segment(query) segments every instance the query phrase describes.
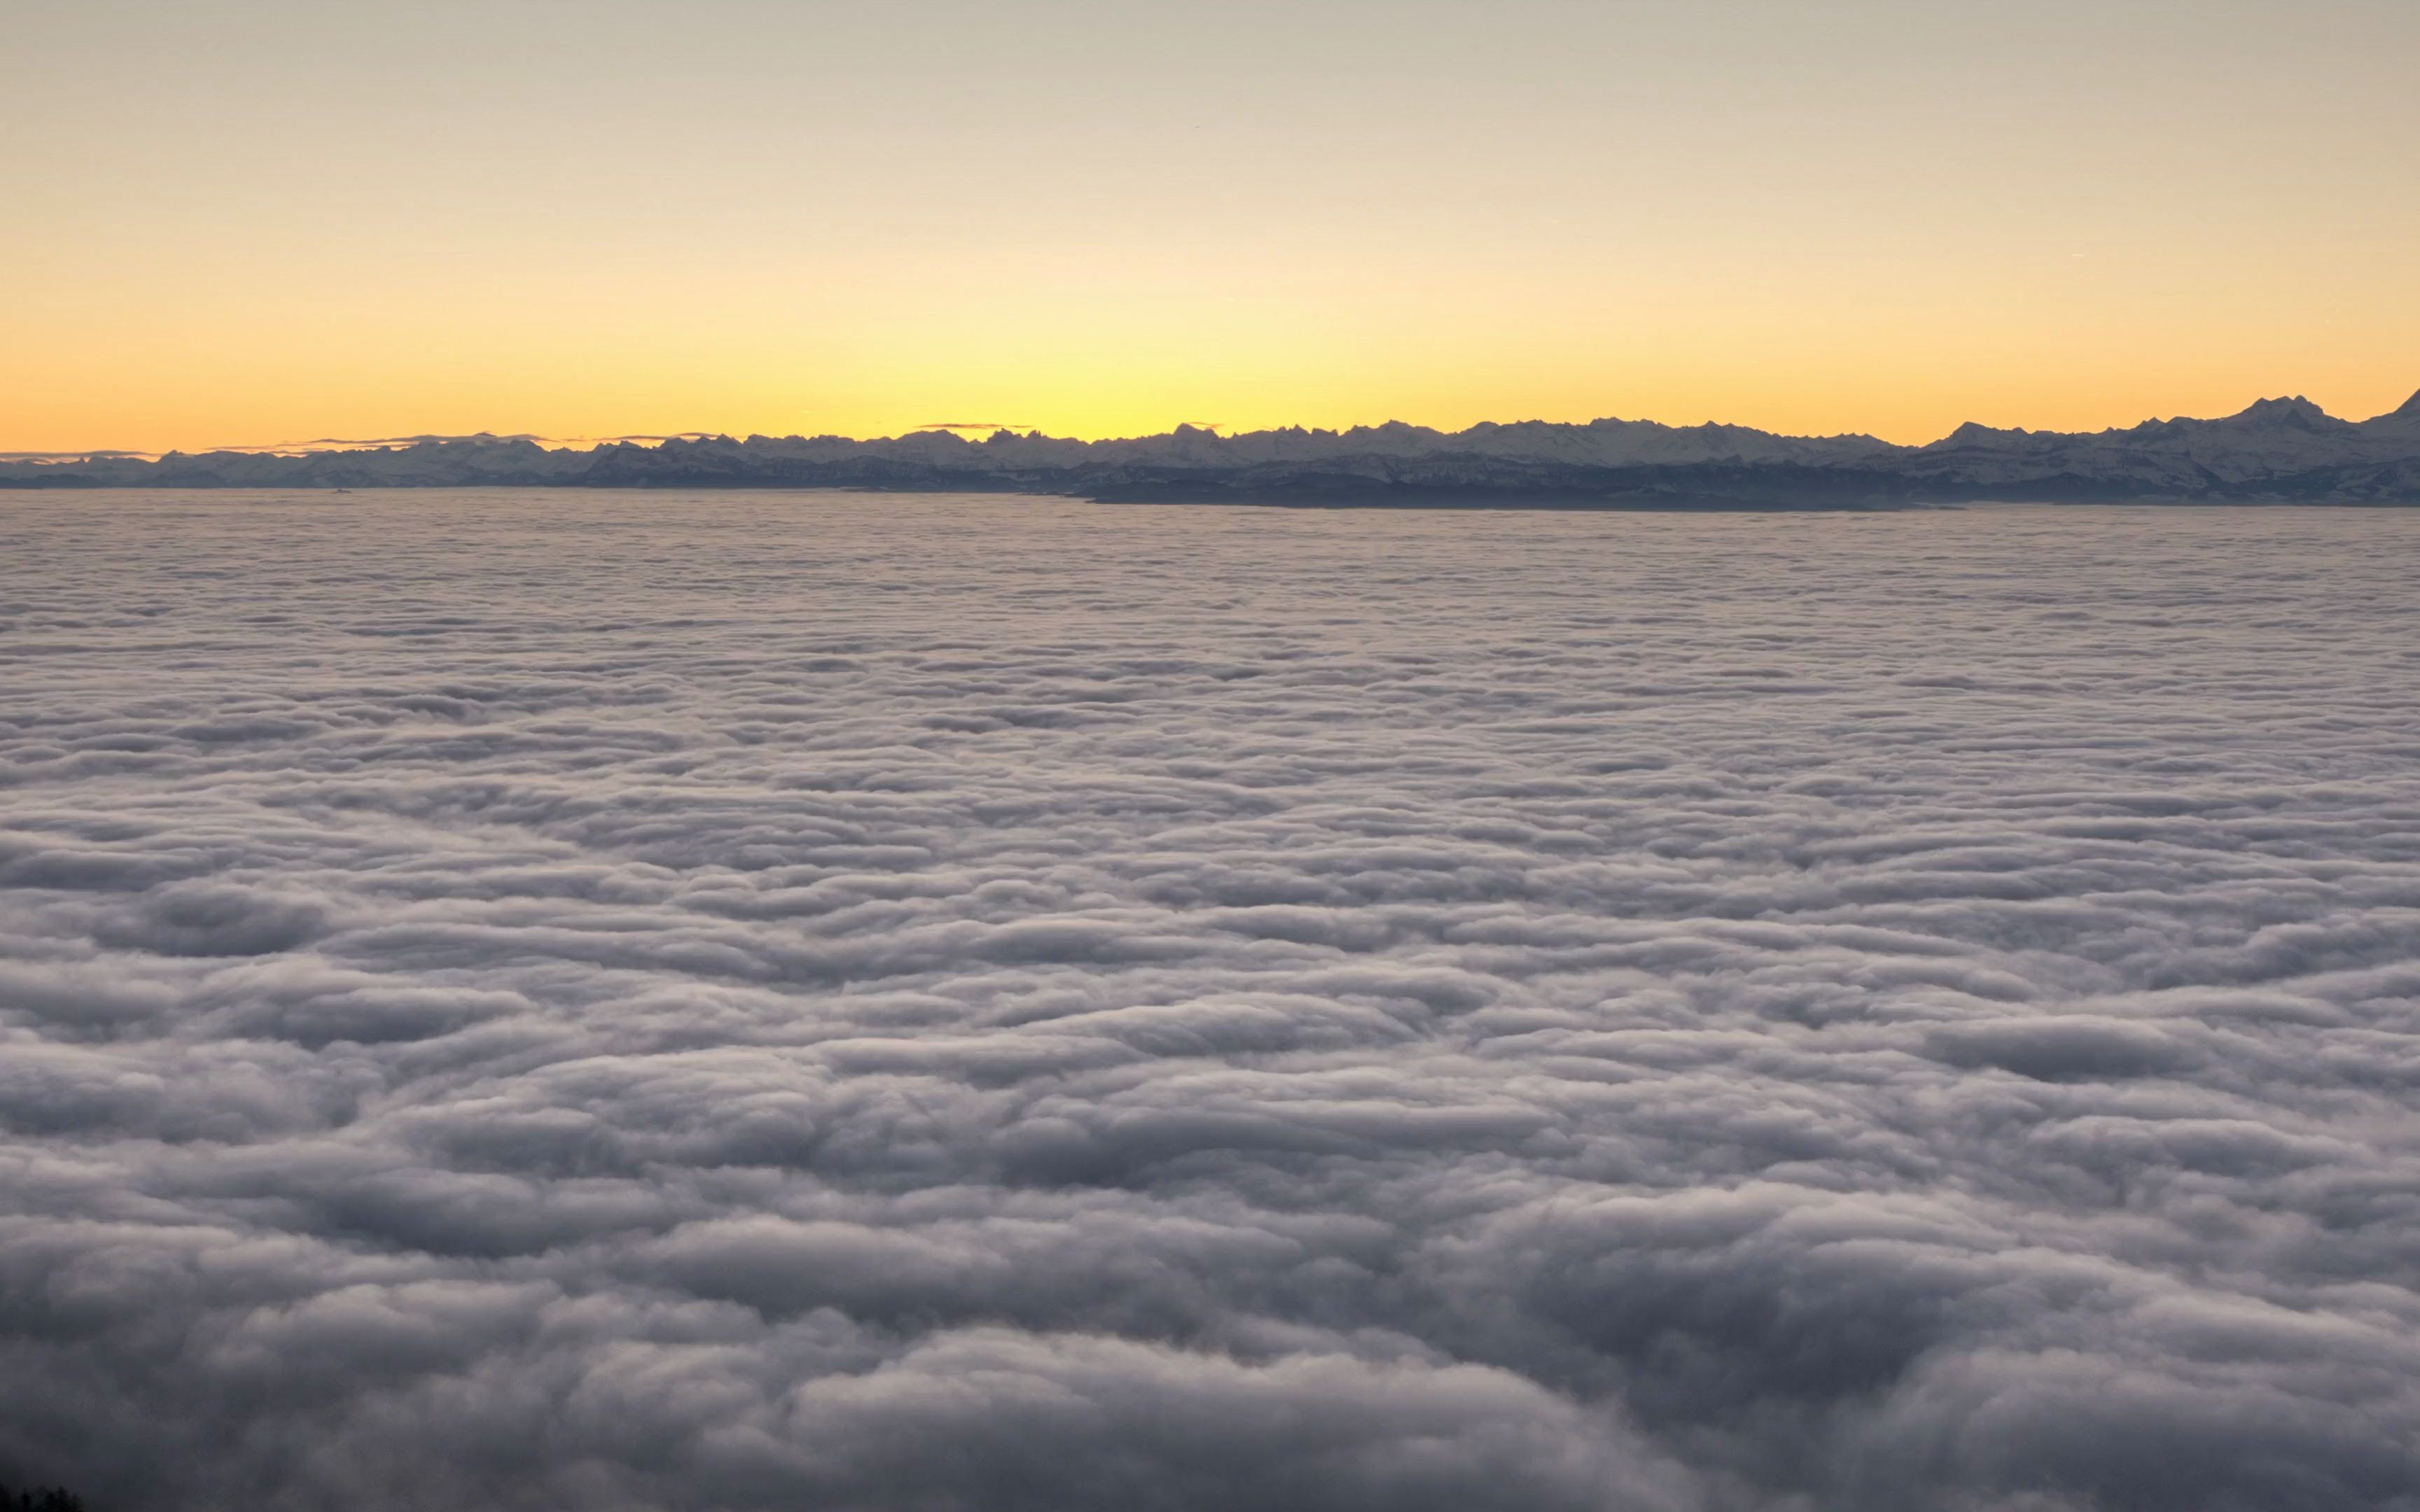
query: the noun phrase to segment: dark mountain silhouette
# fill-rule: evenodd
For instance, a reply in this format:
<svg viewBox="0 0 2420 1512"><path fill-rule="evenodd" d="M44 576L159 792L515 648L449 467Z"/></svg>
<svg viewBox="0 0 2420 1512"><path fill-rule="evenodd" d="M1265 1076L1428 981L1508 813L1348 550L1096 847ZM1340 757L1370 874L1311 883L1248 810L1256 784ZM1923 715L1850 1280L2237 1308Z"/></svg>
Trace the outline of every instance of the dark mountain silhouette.
<svg viewBox="0 0 2420 1512"><path fill-rule="evenodd" d="M2420 393L2395 411L2358 424L2334 418L2302 396L2263 399L2224 419L2164 419L2095 433L2036 432L1967 424L1929 445L1900 446L1859 435L1800 439L1720 424L1678 427L1639 421L1487 424L1450 433L1397 423L1333 431L1292 427L1226 436L1188 424L1163 435L1091 442L1001 429L979 441L933 428L892 438L681 436L617 440L588 449L549 448L531 437L415 438L403 444L319 451L170 453L155 459L109 453L0 460L0 486L344 486L838 487L916 491L1009 490L1134 501L1215 501L1349 505L1771 506L1849 507L1989 499L2068 501L2142 500L2420 503Z"/></svg>

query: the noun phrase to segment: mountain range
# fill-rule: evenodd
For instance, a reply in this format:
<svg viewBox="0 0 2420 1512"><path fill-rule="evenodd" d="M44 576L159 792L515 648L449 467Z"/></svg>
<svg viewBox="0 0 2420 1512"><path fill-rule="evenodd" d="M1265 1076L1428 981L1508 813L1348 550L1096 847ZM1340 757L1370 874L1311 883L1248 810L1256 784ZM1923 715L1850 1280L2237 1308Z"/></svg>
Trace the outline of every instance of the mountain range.
<svg viewBox="0 0 2420 1512"><path fill-rule="evenodd" d="M1982 500L2064 501L2166 501L2420 503L2420 393L2396 410L2357 424L2335 418L2303 397L2264 399L2226 418L2158 420L2094 433L2040 432L1967 424L1929 445L1900 446L1860 434L1802 439L1722 424L1675 427L1645 421L1483 424L1455 433L1396 423L1330 431L1291 427L1228 435L1188 424L1151 437L1087 441L1000 428L979 441L939 427L887 439L695 436L618 440L583 449L485 434L342 449L0 457L0 487L157 486L377 486L844 487L914 491L1018 490L1113 501L1375 504L1548 504L1567 507L1746 506L1850 507Z"/></svg>

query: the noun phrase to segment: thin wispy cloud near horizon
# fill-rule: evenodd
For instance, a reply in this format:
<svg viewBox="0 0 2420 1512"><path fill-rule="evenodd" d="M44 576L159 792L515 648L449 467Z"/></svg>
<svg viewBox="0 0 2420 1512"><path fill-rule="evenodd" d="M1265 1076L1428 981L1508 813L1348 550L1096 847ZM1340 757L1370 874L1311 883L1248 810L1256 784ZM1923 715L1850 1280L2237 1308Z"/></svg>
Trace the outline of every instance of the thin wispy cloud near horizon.
<svg viewBox="0 0 2420 1512"><path fill-rule="evenodd" d="M2235 409L2261 395L2304 392L2340 415L2378 413L2410 392L2420 305L2408 273L2420 180L2420 11L2399 0L2204 4L1633 3L1229 5L608 3L563 8L25 1L0 12L13 85L0 100L0 197L32 234L0 246L0 446L33 452L216 446L229 437L654 434L673 417L731 433L894 435L936 413L1012 413L1056 436L1145 435L1204 412L1234 428L1627 417L1925 441L1965 421L2071 430Z"/></svg>

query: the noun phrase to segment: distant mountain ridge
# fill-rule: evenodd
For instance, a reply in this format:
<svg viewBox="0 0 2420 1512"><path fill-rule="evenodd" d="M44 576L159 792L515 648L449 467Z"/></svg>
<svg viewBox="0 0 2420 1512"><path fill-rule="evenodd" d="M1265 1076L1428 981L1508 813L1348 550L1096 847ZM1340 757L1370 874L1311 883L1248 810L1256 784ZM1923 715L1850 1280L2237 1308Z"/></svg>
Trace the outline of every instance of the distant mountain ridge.
<svg viewBox="0 0 2420 1512"><path fill-rule="evenodd" d="M1677 427L1645 421L1485 423L1453 433L1395 422L1338 431L1289 427L1228 436L1188 424L1154 437L1088 441L1001 429L978 441L938 428L888 439L684 437L612 442L590 449L549 448L527 437L427 438L402 445L298 453L224 451L147 458L116 454L0 460L0 487L456 486L845 487L915 491L1015 490L1123 501L1204 501L1354 504L1544 503L1572 507L1784 505L1843 507L1990 499L2071 501L2140 500L2420 503L2420 393L2393 412L2357 423L2334 418L2302 396L2261 400L2227 418L2155 420L2095 433L2037 432L1968 424L1929 445L1900 446L1867 436L1788 437L1725 424Z"/></svg>

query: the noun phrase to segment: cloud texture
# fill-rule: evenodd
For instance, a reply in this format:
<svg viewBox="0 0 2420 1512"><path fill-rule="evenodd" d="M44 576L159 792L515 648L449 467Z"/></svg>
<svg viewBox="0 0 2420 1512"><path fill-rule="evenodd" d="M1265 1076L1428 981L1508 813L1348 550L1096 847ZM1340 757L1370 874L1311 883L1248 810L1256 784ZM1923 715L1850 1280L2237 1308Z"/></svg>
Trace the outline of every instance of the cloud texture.
<svg viewBox="0 0 2420 1512"><path fill-rule="evenodd" d="M2157 1512L2420 1506L2420 515L2350 511L1989 510L1855 517L1165 511L1008 499L433 493L353 498L96 494L10 502L0 540L0 1476L68 1480L115 1508L1511 1509L1641 1512Z"/></svg>

